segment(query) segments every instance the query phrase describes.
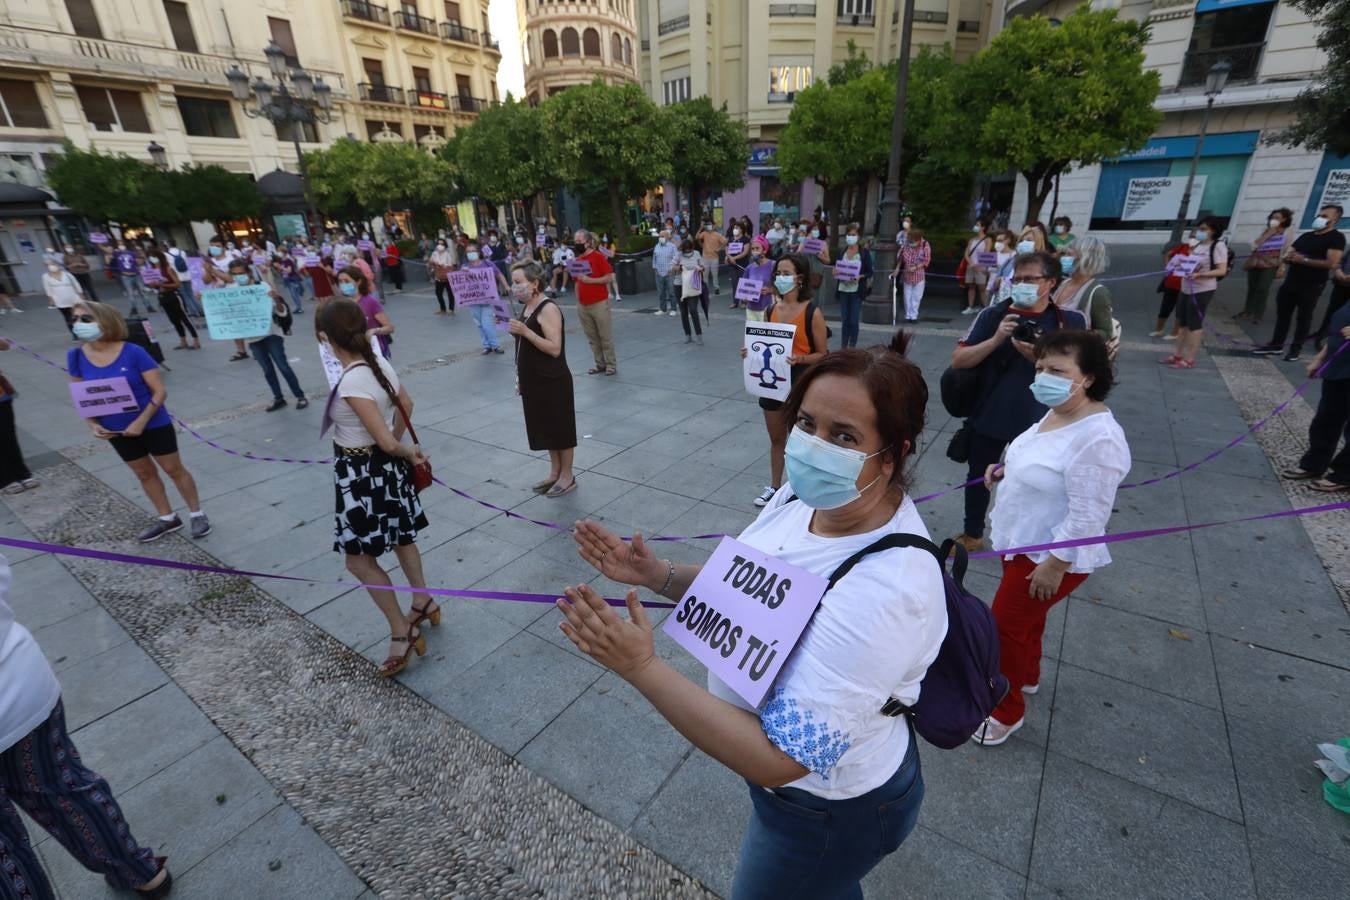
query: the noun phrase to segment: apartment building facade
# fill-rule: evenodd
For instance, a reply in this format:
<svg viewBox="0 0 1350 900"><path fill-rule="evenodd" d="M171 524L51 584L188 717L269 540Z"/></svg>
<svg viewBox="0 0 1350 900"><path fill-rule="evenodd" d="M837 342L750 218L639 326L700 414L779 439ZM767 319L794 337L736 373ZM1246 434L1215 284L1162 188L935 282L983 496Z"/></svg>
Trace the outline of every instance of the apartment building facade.
<svg viewBox="0 0 1350 900"><path fill-rule="evenodd" d="M516 0L525 79L525 97L535 105L570 86L589 83L598 76L610 84L634 83L638 81L637 5L642 0Z"/></svg>

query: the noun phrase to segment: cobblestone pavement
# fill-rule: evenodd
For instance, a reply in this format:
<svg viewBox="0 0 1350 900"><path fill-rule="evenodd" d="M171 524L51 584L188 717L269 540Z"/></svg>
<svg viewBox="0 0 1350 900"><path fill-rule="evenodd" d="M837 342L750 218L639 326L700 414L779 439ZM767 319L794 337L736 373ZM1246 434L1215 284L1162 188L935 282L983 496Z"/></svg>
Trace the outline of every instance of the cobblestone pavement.
<svg viewBox="0 0 1350 900"><path fill-rule="evenodd" d="M429 650L392 684L374 680L371 665L386 649L381 619L362 590L140 569L15 553L15 590L47 593L44 578L72 577L95 598L80 606L30 602L19 613L55 641L96 603L131 641L79 651L117 673L116 652L148 653L147 672L226 737L213 745L253 763L230 777L255 788L310 848L298 858L324 860L323 872L360 892L360 876L379 896L681 896L727 892L748 807L743 783L693 749L624 684L571 649L548 606L469 600L450 603ZM1115 560L1051 615L1041 693L1030 701L1027 726L1001 749L924 750L926 801L915 835L865 883L873 897L1343 896L1350 824L1321 800L1312 744L1345 735L1350 682L1344 513L1232 526L1113 546ZM593 515L622 530L682 534L739 530L768 474L758 408L739 388L737 315L718 305L703 346L684 344L677 320L649 315L651 296L628 297L615 316L620 376L588 379L585 340L569 331L581 439L579 491L554 502L528 493L547 461L527 451L509 356L482 357L468 317L437 317L427 291L391 297L395 358L418 405L415 416L439 477L475 496L534 518L563 523ZM1153 280L1118 284L1118 313L1128 333L1112 406L1131 439L1137 481L1194 461L1242 432L1293 391L1286 364L1217 351L1192 372L1164 371L1153 362L1166 345L1150 342ZM216 530L199 544L174 535L152 546L154 555L334 581L345 574L331 547L331 480L326 468L246 461L180 437ZM12 515L1 534L131 552L147 506L129 471L74 420L60 375L13 352L0 361L22 392L16 411L26 452L42 467L43 488L4 500ZM432 526L421 542L434 585L547 592L587 579L613 597L618 588L582 568L565 534L507 518L434 487L424 496ZM1195 473L1121 494L1111 530L1214 521L1326 501L1274 477L1301 449L1316 386L1271 425ZM200 354L170 353L170 406L196 429L224 445L277 456L323 457L318 407L267 414L261 372L217 345ZM245 841L198 857L199 896L289 896L265 881L267 845ZM916 480L919 493L958 483L965 473L941 454L954 427L934 397ZM934 297L913 352L933 383L965 319ZM55 313L34 311L0 330L53 357L66 350ZM287 348L311 397L327 395L303 316ZM165 817L137 816L138 836L156 845L183 839L171 810L188 801L167 795ZM922 507L934 535L957 531L961 498L953 494ZM94 895L89 876L64 866L56 878L68 896ZM711 541L672 543L666 551L681 562L706 559ZM967 584L992 598L997 567L981 561ZM94 724L76 734L87 755L112 742ZM663 637L660 651L693 678L699 667ZM1226 281L1213 316L1243 290L1237 278ZM66 683L72 705L98 685ZM222 829L205 811L184 828Z"/></svg>

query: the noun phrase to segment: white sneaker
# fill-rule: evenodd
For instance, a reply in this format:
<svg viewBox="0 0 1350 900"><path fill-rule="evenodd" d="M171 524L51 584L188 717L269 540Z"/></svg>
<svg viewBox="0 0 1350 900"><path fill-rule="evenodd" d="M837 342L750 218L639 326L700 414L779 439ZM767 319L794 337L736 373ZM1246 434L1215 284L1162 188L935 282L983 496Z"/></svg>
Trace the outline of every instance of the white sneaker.
<svg viewBox="0 0 1350 900"><path fill-rule="evenodd" d="M773 498L777 490L771 486L766 486L764 490L753 502L756 507L765 507Z"/></svg>
<svg viewBox="0 0 1350 900"><path fill-rule="evenodd" d="M1148 337L1158 338L1163 336L1164 332L1159 330L1160 331L1153 331L1148 333Z"/></svg>
<svg viewBox="0 0 1350 900"><path fill-rule="evenodd" d="M679 314L678 310L671 310L668 314L669 316L674 317L678 316Z"/></svg>
<svg viewBox="0 0 1350 900"><path fill-rule="evenodd" d="M1039 690L1039 683L1031 685L1023 685L1021 689L1024 695L1035 695Z"/></svg>
<svg viewBox="0 0 1350 900"><path fill-rule="evenodd" d="M983 746L996 746L1006 742L1011 735L1021 728L1026 720L1022 719L1012 725L1004 725L990 715L971 737L972 741Z"/></svg>
<svg viewBox="0 0 1350 900"><path fill-rule="evenodd" d="M16 314L19 314L23 312L23 310L16 307L12 310L9 311L12 312Z"/></svg>
<svg viewBox="0 0 1350 900"><path fill-rule="evenodd" d="M972 307L967 307L961 311L961 315L966 316L972 315L976 312L976 308Z"/></svg>

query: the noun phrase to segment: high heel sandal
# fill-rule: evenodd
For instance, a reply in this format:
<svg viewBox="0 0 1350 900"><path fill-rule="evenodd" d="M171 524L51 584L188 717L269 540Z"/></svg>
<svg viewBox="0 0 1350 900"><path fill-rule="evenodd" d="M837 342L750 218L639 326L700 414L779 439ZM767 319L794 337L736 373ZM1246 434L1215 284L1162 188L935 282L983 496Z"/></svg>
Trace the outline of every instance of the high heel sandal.
<svg viewBox="0 0 1350 900"><path fill-rule="evenodd" d="M434 627L438 627L441 619L441 607L437 604L435 609L428 611L429 608L435 601L428 598L427 606L419 609L414 601L411 609L413 626L417 626L421 624L425 621L430 623Z"/></svg>
<svg viewBox="0 0 1350 900"><path fill-rule="evenodd" d="M408 648L401 656L391 655L382 663L378 670L378 675L383 678L392 677L403 670L414 652L419 656L425 655L426 649L425 637L419 633L413 638L413 631L417 629L415 624L410 626L406 636L391 638L391 643L408 643Z"/></svg>

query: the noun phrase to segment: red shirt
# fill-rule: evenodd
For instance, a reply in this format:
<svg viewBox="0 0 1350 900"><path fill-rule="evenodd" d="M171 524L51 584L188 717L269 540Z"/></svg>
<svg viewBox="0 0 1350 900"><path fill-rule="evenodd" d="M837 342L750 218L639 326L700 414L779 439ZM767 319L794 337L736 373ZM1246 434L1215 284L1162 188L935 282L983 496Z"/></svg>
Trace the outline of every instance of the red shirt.
<svg viewBox="0 0 1350 900"><path fill-rule="evenodd" d="M392 267L400 264L400 252L396 244L391 243L384 249L385 265Z"/></svg>
<svg viewBox="0 0 1350 900"><path fill-rule="evenodd" d="M333 296L333 280L322 267L307 267L303 270L312 278L314 294L316 299L325 299Z"/></svg>
<svg viewBox="0 0 1350 900"><path fill-rule="evenodd" d="M580 305L590 305L608 300L609 295L609 288L607 284L592 284L577 282L578 301ZM590 277L600 277L611 274L613 270L606 256L596 250L592 249L576 258L589 262L591 270Z"/></svg>
<svg viewBox="0 0 1350 900"><path fill-rule="evenodd" d="M1180 276L1169 274L1164 277L1164 288L1167 290L1173 290L1180 291L1182 286ZM1177 256L1189 255L1190 248L1186 244L1182 244L1167 252L1166 257L1168 261Z"/></svg>

